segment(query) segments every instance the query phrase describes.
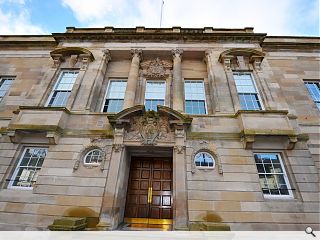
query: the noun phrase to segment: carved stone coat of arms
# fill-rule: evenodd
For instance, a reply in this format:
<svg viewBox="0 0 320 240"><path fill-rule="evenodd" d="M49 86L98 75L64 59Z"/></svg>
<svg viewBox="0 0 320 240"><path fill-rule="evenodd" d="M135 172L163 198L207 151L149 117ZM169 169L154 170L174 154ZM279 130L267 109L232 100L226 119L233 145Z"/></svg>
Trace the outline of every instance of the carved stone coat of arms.
<svg viewBox="0 0 320 240"><path fill-rule="evenodd" d="M155 145L158 140L169 141L173 139L173 133L170 128L169 121L168 117L163 116L159 116L159 114L153 111L145 112L143 116L135 116L131 118L130 128L126 131L125 138L127 140L134 140L141 141L143 145Z"/></svg>

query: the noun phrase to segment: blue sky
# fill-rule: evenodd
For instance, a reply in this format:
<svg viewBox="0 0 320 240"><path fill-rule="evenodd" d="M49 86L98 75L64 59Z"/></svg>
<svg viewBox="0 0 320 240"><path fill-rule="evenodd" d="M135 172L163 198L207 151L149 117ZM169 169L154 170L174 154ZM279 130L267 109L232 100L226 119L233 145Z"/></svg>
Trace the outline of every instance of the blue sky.
<svg viewBox="0 0 320 240"><path fill-rule="evenodd" d="M0 35L11 34L49 34L53 32L65 32L66 26L85 27L102 27L106 26L125 27L143 26L148 27L159 27L160 21L160 12L162 0L0 0ZM235 28L254 27L255 32L267 33L269 35L286 35L319 36L319 0L197 0L164 0L163 11L162 27L180 26L185 27L200 27L211 26L217 28Z"/></svg>

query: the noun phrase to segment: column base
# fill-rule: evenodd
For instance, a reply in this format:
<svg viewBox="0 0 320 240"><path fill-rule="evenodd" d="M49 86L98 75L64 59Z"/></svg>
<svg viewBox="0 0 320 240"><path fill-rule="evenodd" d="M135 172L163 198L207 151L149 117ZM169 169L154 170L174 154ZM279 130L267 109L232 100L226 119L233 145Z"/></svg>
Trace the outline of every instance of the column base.
<svg viewBox="0 0 320 240"><path fill-rule="evenodd" d="M174 226L174 230L177 231L189 231L189 227L186 225L184 226Z"/></svg>
<svg viewBox="0 0 320 240"><path fill-rule="evenodd" d="M111 231L112 229L112 227L110 223L100 222L96 225L96 230L99 231Z"/></svg>

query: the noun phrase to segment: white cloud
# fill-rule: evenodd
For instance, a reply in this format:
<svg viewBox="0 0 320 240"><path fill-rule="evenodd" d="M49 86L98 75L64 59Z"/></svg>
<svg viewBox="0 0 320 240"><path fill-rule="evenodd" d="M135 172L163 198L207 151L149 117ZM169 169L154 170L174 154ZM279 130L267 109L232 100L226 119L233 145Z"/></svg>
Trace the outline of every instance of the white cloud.
<svg viewBox="0 0 320 240"><path fill-rule="evenodd" d="M91 23L98 22L102 22L107 18L109 13L121 9L121 6L125 6L125 1L123 0L107 0L109 1L103 0L62 0L62 3L64 7L69 7L74 13L76 18L81 22L86 22Z"/></svg>
<svg viewBox="0 0 320 240"><path fill-rule="evenodd" d="M9 3L12 3L18 5L16 11L14 11L2 10L1 5L4 1L0 1L0 34L2 35L25 34L32 34L36 35L40 34L44 34L48 33L42 28L41 27L31 23L30 18L30 14L27 9L23 9L19 7L25 7L25 0L8 0Z"/></svg>
<svg viewBox="0 0 320 240"><path fill-rule="evenodd" d="M303 17L303 12L298 16L291 11L298 12L304 0L230 0L226 1L216 0L164 0L162 27L170 27L174 26L189 27L197 27L212 26L216 28L235 28L254 27L256 32L268 33L268 35L286 35L299 34L299 29L292 23L304 20L304 24L311 25L315 18L313 17ZM62 0L64 6L70 7L78 20L86 27L92 26L99 27L110 25L118 27L133 27L138 26L155 27L159 27L160 19L161 0L93 0L89 1L85 0ZM306 13L313 11L314 15L316 10L310 9L305 9ZM316 14L318 18L320 14ZM301 25L300 29L304 28Z"/></svg>

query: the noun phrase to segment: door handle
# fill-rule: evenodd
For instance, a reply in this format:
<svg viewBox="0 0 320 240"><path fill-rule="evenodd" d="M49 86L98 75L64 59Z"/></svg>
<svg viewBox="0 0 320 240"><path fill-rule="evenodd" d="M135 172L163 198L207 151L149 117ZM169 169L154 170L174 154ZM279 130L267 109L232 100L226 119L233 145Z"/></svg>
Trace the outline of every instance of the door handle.
<svg viewBox="0 0 320 240"><path fill-rule="evenodd" d="M147 202L150 203L152 202L152 187L149 187L148 190L148 197Z"/></svg>

